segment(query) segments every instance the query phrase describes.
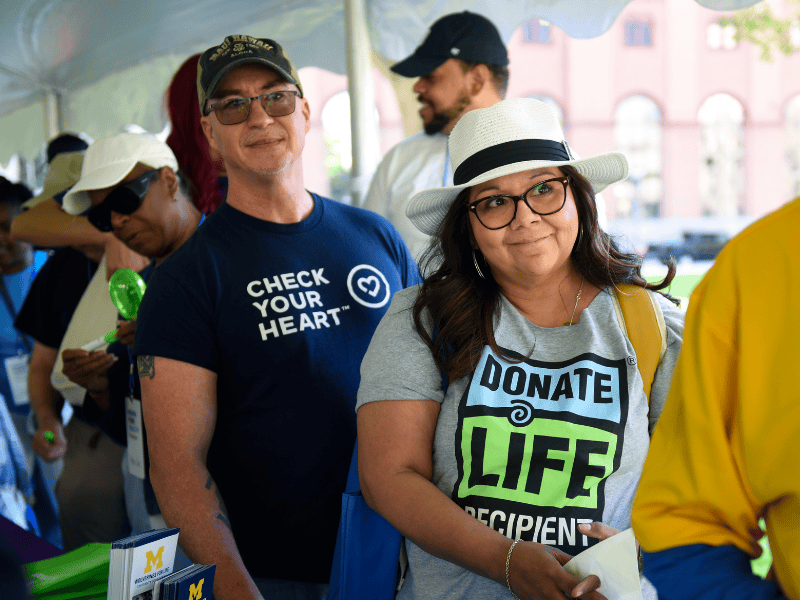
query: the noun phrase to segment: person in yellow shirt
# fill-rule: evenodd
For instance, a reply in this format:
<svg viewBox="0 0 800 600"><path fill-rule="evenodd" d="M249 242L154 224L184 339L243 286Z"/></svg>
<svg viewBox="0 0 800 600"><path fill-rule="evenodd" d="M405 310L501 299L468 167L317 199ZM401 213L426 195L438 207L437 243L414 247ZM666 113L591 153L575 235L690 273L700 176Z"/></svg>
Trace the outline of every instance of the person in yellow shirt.
<svg viewBox="0 0 800 600"><path fill-rule="evenodd" d="M686 320L684 342L664 411L655 430L633 509L632 524L644 551L644 574L655 586L661 600L722 598L731 599L800 598L800 480L798 469L800 426L800 389L796 384L800 355L800 197L758 221L729 242L692 295ZM767 535L773 555L772 575L764 581L751 572L750 559L760 554L758 520L765 517Z"/></svg>

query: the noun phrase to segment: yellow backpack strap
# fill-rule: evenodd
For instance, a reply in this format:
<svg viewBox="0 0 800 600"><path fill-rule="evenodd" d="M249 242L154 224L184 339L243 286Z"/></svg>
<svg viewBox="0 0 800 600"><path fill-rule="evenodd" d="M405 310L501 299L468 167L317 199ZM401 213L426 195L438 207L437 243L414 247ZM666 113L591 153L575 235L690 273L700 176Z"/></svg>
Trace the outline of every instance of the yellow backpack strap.
<svg viewBox="0 0 800 600"><path fill-rule="evenodd" d="M666 352L666 327L661 309L653 292L642 287L629 284L619 284L614 295L617 316L633 347L636 356L637 366L643 381L644 390L648 400L657 367Z"/></svg>

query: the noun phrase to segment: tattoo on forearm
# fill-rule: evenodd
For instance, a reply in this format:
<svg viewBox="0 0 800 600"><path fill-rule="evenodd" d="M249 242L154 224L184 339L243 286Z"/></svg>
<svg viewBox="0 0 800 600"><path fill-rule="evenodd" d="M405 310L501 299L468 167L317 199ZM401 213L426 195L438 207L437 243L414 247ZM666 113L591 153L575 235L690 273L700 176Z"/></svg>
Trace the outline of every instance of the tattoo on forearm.
<svg viewBox="0 0 800 600"><path fill-rule="evenodd" d="M205 486L206 490L211 490L213 485L215 494L217 498L219 504L220 510L216 518L222 522L229 530L231 530L231 526L226 514L227 510L226 509L221 495L218 487L213 480L213 479L210 475Z"/></svg>
<svg viewBox="0 0 800 600"><path fill-rule="evenodd" d="M154 356L152 355L142 355L144 356L139 356L137 360L138 364L138 369L139 377L142 378L146 376L150 378L150 379L154 379L155 375Z"/></svg>

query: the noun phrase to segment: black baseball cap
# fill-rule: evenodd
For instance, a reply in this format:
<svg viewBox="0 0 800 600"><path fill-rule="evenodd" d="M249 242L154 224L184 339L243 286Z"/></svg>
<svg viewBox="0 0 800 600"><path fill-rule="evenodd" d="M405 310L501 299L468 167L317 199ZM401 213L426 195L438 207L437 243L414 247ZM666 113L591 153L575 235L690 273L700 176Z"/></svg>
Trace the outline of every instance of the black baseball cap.
<svg viewBox="0 0 800 600"><path fill-rule="evenodd" d="M47 163L52 163L53 159L58 155L64 153L80 152L85 150L89 147L86 141L74 134L65 133L58 136L49 142L47 148Z"/></svg>
<svg viewBox="0 0 800 600"><path fill-rule="evenodd" d="M496 27L486 18L478 14L466 11L442 17L431 26L429 34L411 56L391 67L391 71L406 77L418 77L427 75L449 59L453 58L465 61L504 66L509 64L507 50Z"/></svg>
<svg viewBox="0 0 800 600"><path fill-rule="evenodd" d="M222 43L203 52L198 62L198 94L201 113L205 115L205 104L207 99L213 96L223 78L235 67L248 63L262 64L276 71L288 82L297 86L302 98L303 91L297 71L285 50L275 40L255 38L245 35L231 35L226 37Z"/></svg>

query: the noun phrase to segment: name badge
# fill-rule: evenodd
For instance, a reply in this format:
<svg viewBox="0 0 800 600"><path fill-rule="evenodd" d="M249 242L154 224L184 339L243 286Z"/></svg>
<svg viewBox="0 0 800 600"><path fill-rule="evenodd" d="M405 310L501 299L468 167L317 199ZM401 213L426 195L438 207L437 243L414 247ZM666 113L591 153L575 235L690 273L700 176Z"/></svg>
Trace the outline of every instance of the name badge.
<svg viewBox="0 0 800 600"><path fill-rule="evenodd" d="M4 363L14 403L19 406L29 404L28 383L28 374L29 370L30 354L22 354L4 359Z"/></svg>
<svg viewBox="0 0 800 600"><path fill-rule="evenodd" d="M129 397L125 397L126 415L127 445L128 453L128 469L130 474L140 479L144 480L146 476L145 471L142 409L140 400Z"/></svg>

